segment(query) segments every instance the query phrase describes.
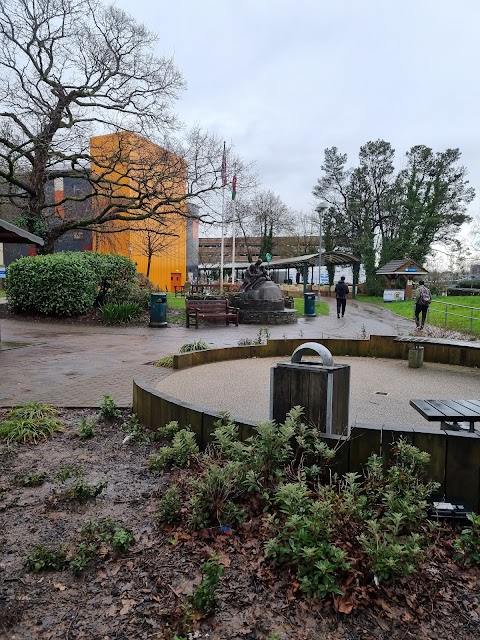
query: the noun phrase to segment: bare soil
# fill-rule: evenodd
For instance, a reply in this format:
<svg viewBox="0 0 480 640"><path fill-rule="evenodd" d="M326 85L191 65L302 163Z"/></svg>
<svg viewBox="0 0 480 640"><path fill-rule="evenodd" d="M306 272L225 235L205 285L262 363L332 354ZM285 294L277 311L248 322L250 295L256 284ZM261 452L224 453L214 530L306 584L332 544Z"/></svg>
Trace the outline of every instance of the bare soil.
<svg viewBox="0 0 480 640"><path fill-rule="evenodd" d="M480 637L480 571L476 568L463 569L453 561L452 539L460 524L448 523L442 528L434 555L428 558L416 576L377 587L373 584L346 589L346 596L322 601L302 595L292 572L271 565L263 555L265 532L261 518L248 521L226 534L215 527L195 533L180 527L159 527L154 516L159 499L178 472L161 476L147 470L147 459L160 445L123 443L125 434L121 427L123 420L99 421L93 438L82 442L76 433L82 417L92 419L97 414L90 410L61 411L67 431L37 445L0 445L0 634L1 640L114 640L172 639L179 626L186 597L201 581L201 566L212 553L218 553L225 570L219 591L220 607L213 617L194 616L190 638L266 640L271 639L317 639L338 640L427 638L465 640ZM75 554L82 525L108 517L134 532L135 544L121 557L105 547L78 577L68 570L31 573L24 570L24 557L37 545L65 545L70 558ZM54 473L62 465L82 465L88 484L108 479L108 487L99 497L84 504L62 501ZM17 477L44 471L47 480L39 487L19 486Z"/></svg>

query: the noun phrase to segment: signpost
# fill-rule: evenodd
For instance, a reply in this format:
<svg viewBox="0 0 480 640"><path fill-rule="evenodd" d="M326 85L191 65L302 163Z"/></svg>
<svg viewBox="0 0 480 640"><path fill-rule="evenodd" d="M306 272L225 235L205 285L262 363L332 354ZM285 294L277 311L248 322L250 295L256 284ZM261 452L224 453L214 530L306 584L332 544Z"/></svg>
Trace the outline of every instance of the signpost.
<svg viewBox="0 0 480 640"><path fill-rule="evenodd" d="M272 259L272 255L270 253L266 253L266 256L265 256L267 263L270 263Z"/></svg>

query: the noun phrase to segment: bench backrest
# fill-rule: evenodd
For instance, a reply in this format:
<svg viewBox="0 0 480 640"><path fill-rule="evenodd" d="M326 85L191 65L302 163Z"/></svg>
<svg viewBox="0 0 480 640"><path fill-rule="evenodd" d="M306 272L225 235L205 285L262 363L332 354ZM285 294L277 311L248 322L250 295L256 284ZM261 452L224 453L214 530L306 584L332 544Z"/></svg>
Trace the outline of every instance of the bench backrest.
<svg viewBox="0 0 480 640"><path fill-rule="evenodd" d="M200 300L186 299L186 307L187 311L189 311L197 309L201 312L216 313L224 313L228 312L228 300L224 299L214 299L210 300L208 299Z"/></svg>

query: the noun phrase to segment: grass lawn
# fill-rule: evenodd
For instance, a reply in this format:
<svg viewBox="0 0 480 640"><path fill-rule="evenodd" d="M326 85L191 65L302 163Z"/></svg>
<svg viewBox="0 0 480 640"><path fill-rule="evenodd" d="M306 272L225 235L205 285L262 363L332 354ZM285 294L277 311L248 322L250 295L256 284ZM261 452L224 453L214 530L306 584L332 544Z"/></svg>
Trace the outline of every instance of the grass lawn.
<svg viewBox="0 0 480 640"><path fill-rule="evenodd" d="M478 336L480 336L480 296L437 296L432 299L427 318L427 322L431 325ZM381 297L358 296L359 300L373 303L386 308L402 316L413 320L414 316L414 301L384 302Z"/></svg>
<svg viewBox="0 0 480 640"><path fill-rule="evenodd" d="M0 298L2 298L6 296L6 293L4 289L0 288Z"/></svg>
<svg viewBox="0 0 480 640"><path fill-rule="evenodd" d="M319 303L316 299L315 302L315 311L316 315L323 316L329 316L329 308L328 304L323 301ZM301 298L294 298L294 305L299 317L304 316L304 301L303 297Z"/></svg>

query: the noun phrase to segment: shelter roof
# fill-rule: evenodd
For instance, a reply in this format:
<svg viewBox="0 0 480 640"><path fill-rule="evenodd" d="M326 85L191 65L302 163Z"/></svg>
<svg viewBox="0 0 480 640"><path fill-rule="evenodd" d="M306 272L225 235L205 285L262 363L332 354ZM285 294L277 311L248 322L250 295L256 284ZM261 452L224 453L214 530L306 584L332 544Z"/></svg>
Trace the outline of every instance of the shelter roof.
<svg viewBox="0 0 480 640"><path fill-rule="evenodd" d="M0 243L14 243L31 244L31 243L43 246L44 244L43 239L20 228L4 220L0 219Z"/></svg>
<svg viewBox="0 0 480 640"><path fill-rule="evenodd" d="M306 264L309 266L318 266L319 254L315 253L289 258L280 258L272 260L269 264L269 266L278 268L285 267L293 267L301 269ZM350 254L336 251L331 251L329 252L322 252L322 265L326 265L330 264L335 265L342 265L360 263L360 259Z"/></svg>
<svg viewBox="0 0 480 640"><path fill-rule="evenodd" d="M423 267L411 259L404 259L402 260L397 260L391 261L380 267L376 272L377 275L423 275L428 274L428 271Z"/></svg>

